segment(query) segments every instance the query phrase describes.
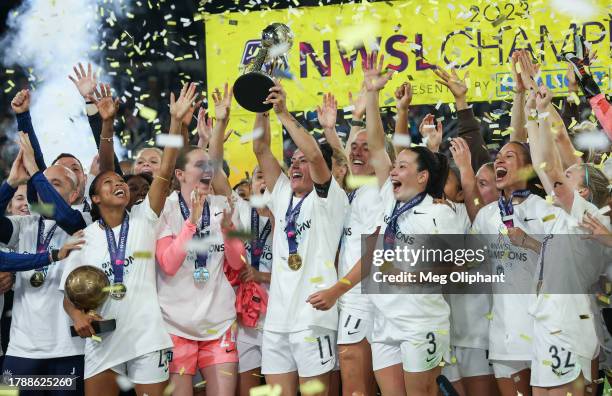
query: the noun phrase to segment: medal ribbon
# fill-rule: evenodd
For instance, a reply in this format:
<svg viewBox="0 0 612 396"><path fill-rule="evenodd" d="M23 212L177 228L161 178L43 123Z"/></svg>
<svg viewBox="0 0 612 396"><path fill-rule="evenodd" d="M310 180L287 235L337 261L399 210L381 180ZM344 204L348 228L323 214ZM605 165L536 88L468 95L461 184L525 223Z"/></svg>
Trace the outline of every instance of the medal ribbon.
<svg viewBox="0 0 612 396"><path fill-rule="evenodd" d="M385 250L393 249L395 242L395 238L397 230L397 221L400 216L407 211L421 203L424 199L427 193L423 192L417 195L400 207L400 202L397 200L391 216L388 222L385 230L383 244Z"/></svg>
<svg viewBox="0 0 612 396"><path fill-rule="evenodd" d="M522 190L517 190L512 192L510 199L506 203L503 193L500 196L498 203L502 220L505 226L509 228L514 227L513 214L513 206L512 201L514 197L520 197L524 198L528 197L531 193L527 188Z"/></svg>
<svg viewBox="0 0 612 396"><path fill-rule="evenodd" d="M41 253L46 252L50 244L52 238L57 227L57 223L53 225L45 236L45 229L44 220L41 216L39 219L38 226L37 242L36 251L37 253ZM48 265L36 270L43 272L46 276Z"/></svg>
<svg viewBox="0 0 612 396"><path fill-rule="evenodd" d="M261 256L263 252L263 248L268 237L271 232L271 223L269 219L268 220L260 234L259 231L259 216L255 208L251 208L251 233L252 237L251 242L251 264L255 269L259 270L259 265Z"/></svg>
<svg viewBox="0 0 612 396"><path fill-rule="evenodd" d="M311 193L309 192L298 203L294 209L293 206L293 194L291 194L288 208L286 214L285 218L286 222L285 231L287 236L289 248L289 254L293 254L297 253L298 244L297 243L296 220L299 215L301 208L305 198Z"/></svg>
<svg viewBox="0 0 612 396"><path fill-rule="evenodd" d="M118 244L115 239L114 233L112 229L106 225L103 219L99 219L99 224L104 228L114 276L113 284L123 283L124 268L127 240L129 229L129 215L125 213L121 226Z"/></svg>
<svg viewBox="0 0 612 396"><path fill-rule="evenodd" d="M208 200L206 200L205 203L200 223L200 227L198 228L197 235L194 235L193 239L202 239L206 237L210 234L210 210ZM184 220L188 219L190 215L190 211L181 193L179 191L178 195L179 199L179 204L180 210ZM196 269L201 268L205 268L207 264L208 253L196 253L196 257L195 264Z"/></svg>
<svg viewBox="0 0 612 396"><path fill-rule="evenodd" d="M350 204L351 204L355 197L358 189L356 189L354 190L348 194L349 205Z"/></svg>

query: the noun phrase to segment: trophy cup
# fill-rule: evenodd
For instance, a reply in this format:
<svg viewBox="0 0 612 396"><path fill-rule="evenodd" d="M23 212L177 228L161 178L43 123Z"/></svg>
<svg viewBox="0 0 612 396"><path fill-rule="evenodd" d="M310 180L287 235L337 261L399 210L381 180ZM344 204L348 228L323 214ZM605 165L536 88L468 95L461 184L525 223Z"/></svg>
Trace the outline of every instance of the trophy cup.
<svg viewBox="0 0 612 396"><path fill-rule="evenodd" d="M263 104L264 101L269 94L269 89L274 86L274 82L271 76L276 68L283 67L287 62L286 55L293 43L293 33L287 25L280 23L273 23L265 28L262 33L261 46L255 58L246 66L244 74L237 79L234 84L233 89L234 96L239 104L244 108L252 112L262 113L269 110L273 107L272 104Z"/></svg>
<svg viewBox="0 0 612 396"><path fill-rule="evenodd" d="M84 311L93 316L97 316L95 310L103 304L109 295L110 287L110 283L106 275L101 269L91 266L83 266L75 269L68 276L65 283L65 292L68 299L79 309ZM109 320L96 320L90 323L96 334L112 331L116 328L116 322L114 318ZM71 333L73 337L78 336L74 326L71 326Z"/></svg>

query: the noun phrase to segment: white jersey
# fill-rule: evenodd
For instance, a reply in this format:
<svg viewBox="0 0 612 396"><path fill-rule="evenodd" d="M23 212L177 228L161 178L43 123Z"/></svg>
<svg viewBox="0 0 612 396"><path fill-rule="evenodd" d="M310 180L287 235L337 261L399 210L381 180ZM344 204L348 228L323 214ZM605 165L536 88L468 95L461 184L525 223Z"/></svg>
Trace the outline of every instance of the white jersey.
<svg viewBox="0 0 612 396"><path fill-rule="evenodd" d="M293 209L301 200L293 196L289 178L281 172L274 186L269 206L275 219L273 242L273 275L270 290L267 315L264 329L268 331L281 332L294 332L306 330L313 325L333 330L337 329L338 312L335 307L326 311L318 311L305 301L313 293L334 285L337 281L337 275L334 263L337 250L342 231L342 219L348 207L348 200L346 194L332 176L327 198L319 197L314 189L304 200L299 215L296 220L296 237L298 245L298 252L302 260L302 267L295 271L289 268L288 263L289 250L287 236L285 230L286 222L285 218L290 199L293 199Z"/></svg>
<svg viewBox="0 0 612 396"><path fill-rule="evenodd" d="M361 257L362 248L361 243L361 235L371 235L375 230L377 225L376 219L381 218L383 207L382 208L378 186L364 185L356 190L354 196L344 220L344 227L338 264L339 274L341 278L346 276ZM359 283L353 287L345 294L340 299L340 308L349 308L368 312L372 310L370 299L367 295L361 293L361 284Z"/></svg>
<svg viewBox="0 0 612 396"><path fill-rule="evenodd" d="M559 293L564 286L570 290L587 289L596 282L606 263L603 247L596 242L579 239L567 235L586 233L577 226L585 212L591 213L610 229L609 218L598 214L597 208L575 192L570 216L564 212L557 222L553 235L547 242L538 267L538 274L542 268L543 280L541 291L528 310L535 320L535 331L541 331L545 338L550 338L550 343L571 351L587 359L593 359L600 349L596 333L599 311L594 303L592 296L587 294L558 294L546 293L553 283L553 292ZM559 262L560 257L568 257L567 261Z"/></svg>
<svg viewBox="0 0 612 396"><path fill-rule="evenodd" d="M273 239L272 228L273 219L258 215L258 235L262 237L267 235L262 248L262 253L260 257L258 272L271 273L272 269L273 246L272 243ZM266 315L261 314L256 328L246 328L242 326L238 326L237 341L255 345L261 345L262 341L262 332ZM249 202L241 198L234 192L233 196L238 214L240 223L239 228L245 232L251 233L252 213L253 208L250 206ZM244 241L247 265L252 265L252 245L251 240ZM260 285L269 293L270 287L269 283L264 282Z"/></svg>
<svg viewBox="0 0 612 396"><path fill-rule="evenodd" d="M375 307L374 325L372 338L374 342L399 341L404 341L419 337L425 331L435 331L448 334L450 309L442 294L435 293L423 294L410 294L401 291L395 294L371 294L370 298ZM397 220L398 232L404 241L412 235L427 234L461 234L460 221L450 207L444 204L435 204L431 196L427 194L422 202L400 215ZM384 226L380 231L383 235L396 203L391 182L389 178L381 188L380 195L384 209L384 218L379 220Z"/></svg>
<svg viewBox="0 0 612 396"><path fill-rule="evenodd" d="M129 217L129 230L126 246L123 280L127 290L125 297L119 301L109 297L97 311L104 319L116 319L116 327L115 331L99 334L100 342L87 338L85 346L85 371L91 376L122 363L158 350L172 347L172 342L164 326L157 295L155 280L155 255L156 235L150 231L155 229L159 219L156 213L152 210L147 196L143 202L132 207ZM112 285L114 278L105 231L97 221L84 229L84 237L85 243L81 250L72 252L68 258L59 289L64 290L65 280L72 270L81 266L88 265L103 269ZM117 243L119 240L121 224L112 229Z"/></svg>
<svg viewBox="0 0 612 396"><path fill-rule="evenodd" d="M490 258L494 273L504 273L506 282L494 284L493 305L489 329L489 358L496 360L532 360L532 346L530 342L533 334L533 322L527 310L533 296L529 294L516 294L517 285L521 285L523 290L534 281L539 253L513 245L508 238L506 227L502 221L498 202L493 202L480 209L473 224L473 232L489 236L489 246ZM521 203L514 205L513 221L515 227L519 227L529 235L540 239L554 229L555 219L561 217L561 210L553 206L537 195L531 194Z"/></svg>
<svg viewBox="0 0 612 396"><path fill-rule="evenodd" d="M470 348L488 349L488 343L489 321L487 318L491 310L491 295L487 294L451 294L448 296L451 309L451 345ZM468 233L471 227L471 223L467 211L465 204L450 202L458 218L464 233Z"/></svg>
<svg viewBox="0 0 612 396"><path fill-rule="evenodd" d="M7 355L33 359L44 359L83 354L84 346L83 340L78 337L71 337L70 327L71 322L63 307L64 295L58 290L62 278L66 271L66 265L65 261L51 263L48 267L45 282L39 287L33 287L30 283L30 279L36 270L17 272L15 276L11 329ZM14 251L20 253L36 253L37 247L38 228L40 215L34 215L9 217L13 227L13 235L7 246ZM60 249L69 237L58 225L49 244L49 249ZM44 220L45 238L55 222L51 220Z"/></svg>
<svg viewBox="0 0 612 396"><path fill-rule="evenodd" d="M220 338L236 319L235 294L223 270L224 258L224 247L221 226L224 210L231 211L226 197L209 195L205 198L209 204L210 216L210 227L201 231L205 232L210 231L210 243L206 267L210 275L209 280L203 283L195 283L193 276L195 267L196 251L188 250L184 262L173 276L167 274L158 267L157 272L157 287L160 305L167 330L172 334L192 340L211 340ZM180 210L178 193L174 192L167 199L161 219L162 226L158 239L179 234L185 222Z"/></svg>

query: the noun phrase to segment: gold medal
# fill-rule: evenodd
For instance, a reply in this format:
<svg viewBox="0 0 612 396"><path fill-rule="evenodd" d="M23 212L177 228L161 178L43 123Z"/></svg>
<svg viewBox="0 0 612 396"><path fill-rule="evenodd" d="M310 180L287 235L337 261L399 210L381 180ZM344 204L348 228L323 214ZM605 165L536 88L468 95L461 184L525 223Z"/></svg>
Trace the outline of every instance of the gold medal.
<svg viewBox="0 0 612 396"><path fill-rule="evenodd" d="M43 285L45 279L45 275L41 271L37 271L31 276L30 281L31 286L37 288Z"/></svg>
<svg viewBox="0 0 612 396"><path fill-rule="evenodd" d="M296 254L290 254L288 258L288 264L289 268L295 271L296 271L300 269L302 265L302 260L299 254L295 253Z"/></svg>

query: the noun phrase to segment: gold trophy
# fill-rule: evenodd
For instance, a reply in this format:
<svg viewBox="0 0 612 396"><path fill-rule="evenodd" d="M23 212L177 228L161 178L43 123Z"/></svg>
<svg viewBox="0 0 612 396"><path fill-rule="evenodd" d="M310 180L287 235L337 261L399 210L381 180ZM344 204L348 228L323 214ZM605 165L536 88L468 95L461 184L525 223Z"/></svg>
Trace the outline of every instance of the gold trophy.
<svg viewBox="0 0 612 396"><path fill-rule="evenodd" d="M274 81L271 76L276 69L284 67L287 62L286 54L292 46L294 36L291 30L287 25L280 23L273 23L265 28L262 32L261 47L253 60L246 66L244 74L237 79L234 84L233 89L234 96L239 104L244 108L252 112L262 113L272 109L272 104L263 104L264 101L269 94L269 89L274 85Z"/></svg>
<svg viewBox="0 0 612 396"><path fill-rule="evenodd" d="M65 293L68 299L79 309L84 311L91 316L98 317L96 310L105 302L109 295L110 289L110 283L106 275L101 269L91 266L83 266L75 269L68 276L65 283ZM116 322L114 318L107 320L96 320L90 323L96 334L112 331L116 329ZM71 333L73 337L78 335L74 327L75 326L71 326Z"/></svg>

